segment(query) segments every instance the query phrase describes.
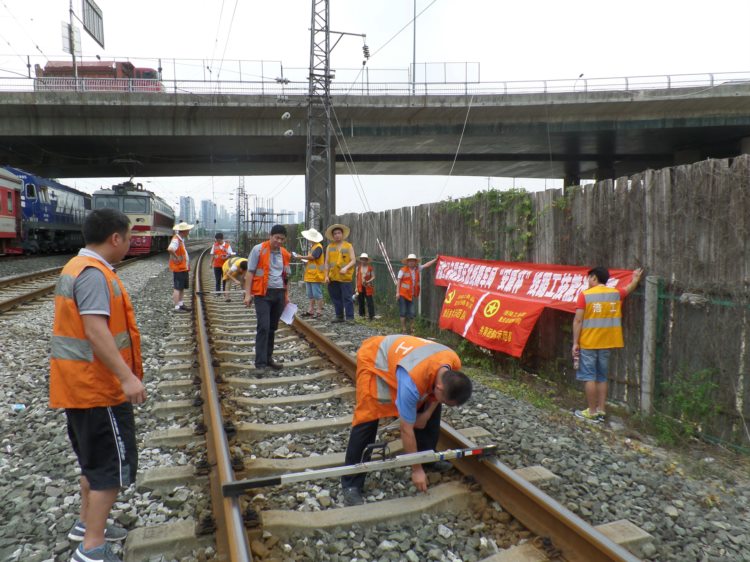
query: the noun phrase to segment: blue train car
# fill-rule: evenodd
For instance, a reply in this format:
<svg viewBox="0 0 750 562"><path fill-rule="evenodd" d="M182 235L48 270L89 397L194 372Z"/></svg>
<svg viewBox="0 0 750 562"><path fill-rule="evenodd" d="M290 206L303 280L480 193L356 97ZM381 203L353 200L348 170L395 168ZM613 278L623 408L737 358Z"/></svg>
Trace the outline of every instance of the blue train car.
<svg viewBox="0 0 750 562"><path fill-rule="evenodd" d="M21 238L18 245L24 253L42 253L68 251L74 251L84 245L81 229L86 215L91 209L91 195L49 179L39 177L25 171L9 166L3 168L18 177L23 183L20 200L22 227Z"/></svg>

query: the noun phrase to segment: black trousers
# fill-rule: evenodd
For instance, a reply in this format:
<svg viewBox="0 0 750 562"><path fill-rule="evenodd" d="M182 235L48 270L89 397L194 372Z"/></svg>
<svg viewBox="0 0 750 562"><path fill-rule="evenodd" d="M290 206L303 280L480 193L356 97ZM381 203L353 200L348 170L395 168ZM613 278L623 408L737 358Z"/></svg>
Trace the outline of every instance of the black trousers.
<svg viewBox="0 0 750 562"><path fill-rule="evenodd" d="M367 295L362 292L357 294L358 308L359 316L365 316L365 301L367 305L368 318L373 319L375 314L374 311L374 301L372 295Z"/></svg>
<svg viewBox="0 0 750 562"><path fill-rule="evenodd" d="M226 281L223 281L223 286L222 288L223 267L215 267L213 268L215 279L215 291L218 292L221 290L226 290Z"/></svg>
<svg viewBox="0 0 750 562"><path fill-rule="evenodd" d="M363 457L363 453L368 445L375 442L377 436L378 420L352 426L345 456L345 464L350 465L370 460L370 453ZM418 451L435 450L439 438L442 404L438 404L424 428L415 430L415 435ZM342 476L341 483L343 488L356 487L361 491L364 487L366 473Z"/></svg>
<svg viewBox="0 0 750 562"><path fill-rule="evenodd" d="M275 333L278 328L279 319L285 306L285 289L267 289L266 296L255 296L254 299L257 322L256 332L255 359L255 368L261 368L266 367L272 356L274 347Z"/></svg>

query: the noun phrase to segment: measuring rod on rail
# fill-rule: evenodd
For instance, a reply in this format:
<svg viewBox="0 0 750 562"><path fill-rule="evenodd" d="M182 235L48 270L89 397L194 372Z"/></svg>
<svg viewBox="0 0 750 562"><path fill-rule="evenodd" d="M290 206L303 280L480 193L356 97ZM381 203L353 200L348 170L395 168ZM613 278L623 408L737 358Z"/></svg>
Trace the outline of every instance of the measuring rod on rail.
<svg viewBox="0 0 750 562"><path fill-rule="evenodd" d="M376 443L368 446L364 451L363 456L370 452L381 457L381 460L372 460L352 465L338 466L322 469L291 473L225 483L222 487L222 493L224 497L234 497L253 489L277 485L308 481L383 470L387 470L414 465L470 457L482 458L496 454L497 445L491 445L480 448L452 449L437 452L430 450L399 455L386 459L387 443Z"/></svg>

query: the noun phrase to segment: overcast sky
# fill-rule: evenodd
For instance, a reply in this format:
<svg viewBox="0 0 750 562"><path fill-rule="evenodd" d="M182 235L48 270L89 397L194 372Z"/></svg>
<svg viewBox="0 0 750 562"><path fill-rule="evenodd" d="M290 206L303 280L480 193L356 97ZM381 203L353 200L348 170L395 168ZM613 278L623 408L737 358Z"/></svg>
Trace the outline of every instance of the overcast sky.
<svg viewBox="0 0 750 562"><path fill-rule="evenodd" d="M558 0L417 0L416 34L416 62L478 62L482 81L518 80L617 76L748 71L750 6L749 0L629 0L625 2ZM83 56L146 58L179 68L178 73L202 72L204 60L215 77L236 79L237 60L264 61L263 72L270 80L279 75L282 64L289 76L304 76L309 60L311 0L96 0L104 15L105 50L83 33ZM366 34L372 56L369 63L371 81L381 68L390 80L405 79L412 60L413 0L331 0L330 22L332 30ZM414 176L360 176L369 204L367 210L355 191L352 177L337 176L337 209L339 213L392 208L467 195L490 186L503 189L514 185L531 189L559 186L561 182L505 178ZM0 0L0 77L26 71L26 55L36 55L31 64L70 57L62 52L61 22L68 19L69 0ZM137 178L173 204L184 193L200 200L213 192L216 203L234 204L228 199L237 187L237 177ZM290 176L246 177L247 191L275 199L275 209L301 210L304 202L304 178ZM346 75L345 68L360 69L362 60L362 38L345 36L332 53L332 63L340 80ZM86 192L124 180L120 178L64 180ZM258 80L260 63L243 62L243 75ZM81 0L73 0L74 11L81 16ZM404 31L392 38L405 25Z"/></svg>

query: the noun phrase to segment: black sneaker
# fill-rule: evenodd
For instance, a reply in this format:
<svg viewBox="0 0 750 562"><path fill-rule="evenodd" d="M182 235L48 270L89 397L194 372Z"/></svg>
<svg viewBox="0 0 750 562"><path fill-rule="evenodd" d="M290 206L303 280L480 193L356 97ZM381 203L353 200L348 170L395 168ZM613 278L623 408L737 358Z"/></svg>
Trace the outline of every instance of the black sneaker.
<svg viewBox="0 0 750 562"><path fill-rule="evenodd" d="M342 323L346 320L343 319L345 318L337 317L331 321L333 322L331 323Z"/></svg>
<svg viewBox="0 0 750 562"><path fill-rule="evenodd" d="M281 362L277 362L273 360L269 360L268 365L271 369L275 370L279 370L283 369L283 364L282 366Z"/></svg>
<svg viewBox="0 0 750 562"><path fill-rule="evenodd" d="M361 492L358 487L349 487L343 489L343 501L344 505L349 506L353 506L362 505L364 502Z"/></svg>
<svg viewBox="0 0 750 562"><path fill-rule="evenodd" d="M179 309L182 311L186 311L188 312L192 311L192 308L183 304L179 306Z"/></svg>

